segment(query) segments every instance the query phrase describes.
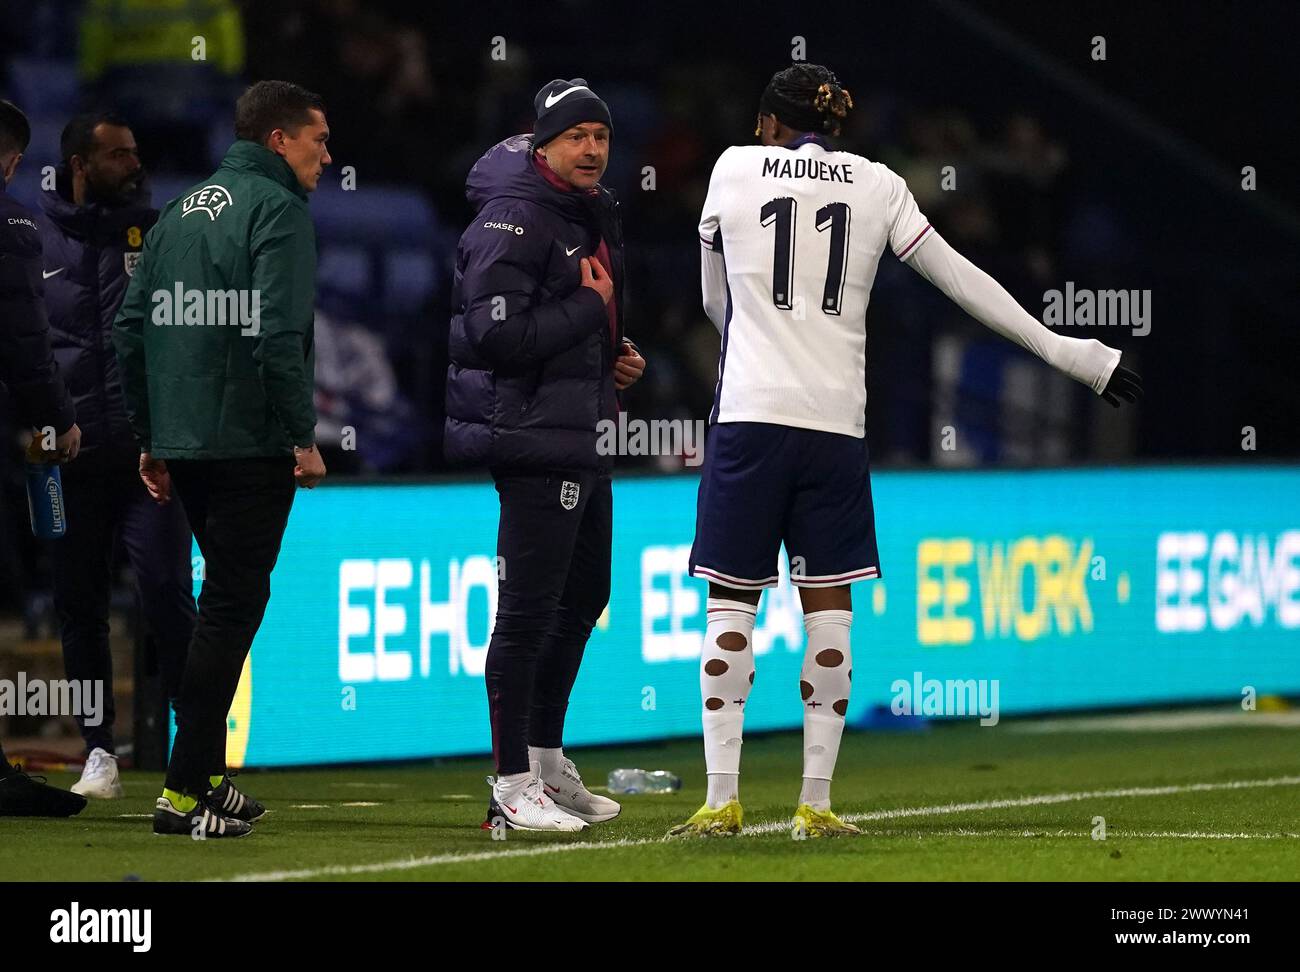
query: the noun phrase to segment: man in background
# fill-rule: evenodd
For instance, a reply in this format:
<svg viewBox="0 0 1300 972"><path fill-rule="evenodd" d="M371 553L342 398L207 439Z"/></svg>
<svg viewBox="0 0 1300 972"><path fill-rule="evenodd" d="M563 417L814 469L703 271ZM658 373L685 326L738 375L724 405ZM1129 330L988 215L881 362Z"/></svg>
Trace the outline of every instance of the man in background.
<svg viewBox="0 0 1300 972"><path fill-rule="evenodd" d="M315 232L306 202L330 159L324 106L319 97L292 83L265 80L250 87L235 105L235 140L217 171L168 204L150 233L113 330L128 415L140 449L139 472L154 500L169 503L175 486L203 557L203 582L177 706L177 730L162 795L155 804L154 833L214 838L246 835L266 809L235 788L225 770L226 720L250 648L270 598L270 582L297 485L311 489L325 477L325 467L315 443L313 326L316 262Z"/></svg>
<svg viewBox="0 0 1300 972"><path fill-rule="evenodd" d="M63 473L64 504L74 528L52 545L55 607L58 614L67 678L103 681L106 705L101 723L92 726L77 718L88 754L81 778L71 789L87 797L109 799L122 797L114 741L113 667L109 641L109 613L116 543L122 540L139 588L145 624L169 701L176 698L195 615L190 568L191 536L180 504L155 505L138 475L138 451L127 420L116 356L112 352L112 324L143 247L143 236L158 220L144 185L144 173L131 129L114 113L75 116L63 130L56 184L41 195L43 214L38 220L44 251L44 276L53 350L82 426L81 460Z"/></svg>
<svg viewBox="0 0 1300 972"><path fill-rule="evenodd" d="M11 409L19 425L35 430L38 439L47 440L52 432L55 448L48 457L66 461L76 457L80 440L75 411L51 354L48 328L43 301L41 244L35 221L27 210L7 195L5 188L12 179L30 140L30 124L22 111L8 101L0 100L0 385L8 390ZM72 816L84 809L86 798L51 787L10 765L0 746L0 816Z"/></svg>

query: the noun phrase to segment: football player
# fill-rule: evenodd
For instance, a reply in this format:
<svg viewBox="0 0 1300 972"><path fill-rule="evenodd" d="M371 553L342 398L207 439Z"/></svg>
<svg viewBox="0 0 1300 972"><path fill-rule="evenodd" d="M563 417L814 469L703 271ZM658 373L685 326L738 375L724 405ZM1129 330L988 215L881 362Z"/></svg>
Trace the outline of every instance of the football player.
<svg viewBox="0 0 1300 972"><path fill-rule="evenodd" d="M744 709L754 679L753 628L761 590L777 585L779 548L784 541L804 611L807 642L800 683L804 717L803 783L793 824L810 837L860 832L831 812L830 788L851 692L851 583L880 577L865 438L865 316L876 269L885 247L982 323L1090 388L1113 405L1138 399L1139 377L1119 364L1121 353L1097 341L1068 338L1049 330L1023 309L999 284L956 252L921 214L904 180L883 165L830 146L853 104L851 95L825 66L798 63L774 75L761 98L756 132L762 144L729 148L715 164L699 227L704 308L721 333L721 358L700 489L690 573L708 580L707 625L701 660L702 713L708 784L706 804L671 834L726 834L740 831L739 775Z"/></svg>

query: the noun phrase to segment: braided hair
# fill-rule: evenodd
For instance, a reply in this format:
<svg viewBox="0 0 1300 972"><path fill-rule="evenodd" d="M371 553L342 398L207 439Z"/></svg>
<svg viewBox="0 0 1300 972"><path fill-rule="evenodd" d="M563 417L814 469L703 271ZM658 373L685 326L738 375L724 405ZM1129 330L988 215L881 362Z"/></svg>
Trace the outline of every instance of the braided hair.
<svg viewBox="0 0 1300 972"><path fill-rule="evenodd" d="M800 62L774 74L760 100L760 113L774 115L784 124L797 131L818 133L835 136L841 133L841 123L853 106L851 94L839 82L834 73L824 66Z"/></svg>

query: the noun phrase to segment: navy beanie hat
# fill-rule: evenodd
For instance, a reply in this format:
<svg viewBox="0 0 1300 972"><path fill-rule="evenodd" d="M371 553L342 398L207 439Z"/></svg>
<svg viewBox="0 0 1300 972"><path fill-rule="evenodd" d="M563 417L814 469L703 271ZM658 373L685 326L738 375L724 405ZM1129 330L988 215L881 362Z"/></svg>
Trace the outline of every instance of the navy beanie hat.
<svg viewBox="0 0 1300 972"><path fill-rule="evenodd" d="M534 100L536 119L534 127L534 148L541 147L572 126L586 122L600 122L612 129L612 123L608 106L588 88L585 79L576 78L570 80L556 79L543 86L538 92Z"/></svg>

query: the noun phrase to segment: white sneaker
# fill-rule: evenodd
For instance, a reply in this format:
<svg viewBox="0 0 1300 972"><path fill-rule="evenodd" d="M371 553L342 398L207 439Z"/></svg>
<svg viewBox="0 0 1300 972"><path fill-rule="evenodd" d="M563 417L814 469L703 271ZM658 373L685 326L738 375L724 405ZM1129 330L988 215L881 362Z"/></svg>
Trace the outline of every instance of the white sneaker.
<svg viewBox="0 0 1300 972"><path fill-rule="evenodd" d="M71 787L72 792L92 799L118 799L124 797L124 791L120 781L117 757L101 748L96 748L88 755L80 780Z"/></svg>
<svg viewBox="0 0 1300 972"><path fill-rule="evenodd" d="M565 756L562 761L559 774L551 778L543 777L544 791L558 806L570 814L588 823L601 823L612 819L621 813L621 805L613 800L593 793L586 788L572 760Z"/></svg>
<svg viewBox="0 0 1300 972"><path fill-rule="evenodd" d="M533 762L531 774L520 782L506 783L488 776L488 781L492 786L487 818L481 829L493 829L501 819L508 828L532 831L576 832L587 828L586 822L561 808L548 796L539 777L539 765Z"/></svg>

